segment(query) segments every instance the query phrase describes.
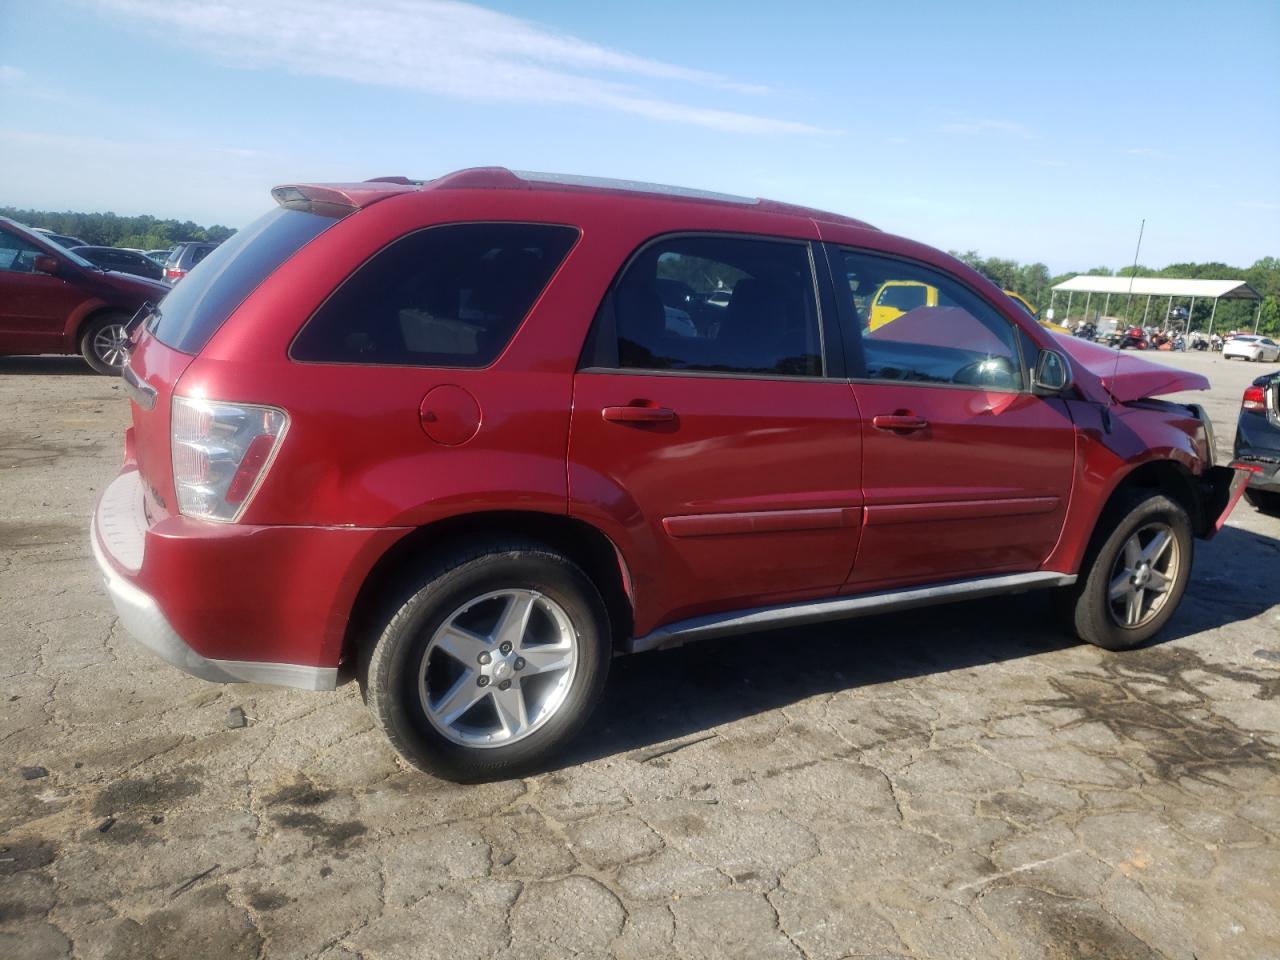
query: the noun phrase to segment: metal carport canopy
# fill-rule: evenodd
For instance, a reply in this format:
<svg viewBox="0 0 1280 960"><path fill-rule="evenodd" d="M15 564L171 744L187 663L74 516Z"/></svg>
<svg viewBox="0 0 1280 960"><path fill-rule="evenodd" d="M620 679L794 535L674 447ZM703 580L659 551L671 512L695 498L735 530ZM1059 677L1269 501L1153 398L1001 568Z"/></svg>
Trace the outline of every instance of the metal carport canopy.
<svg viewBox="0 0 1280 960"><path fill-rule="evenodd" d="M1079 275L1054 286L1052 291L1067 293L1131 294L1139 296L1193 297L1199 299L1229 299L1262 300L1261 296L1246 281L1236 280L1181 279L1154 277L1115 277Z"/></svg>

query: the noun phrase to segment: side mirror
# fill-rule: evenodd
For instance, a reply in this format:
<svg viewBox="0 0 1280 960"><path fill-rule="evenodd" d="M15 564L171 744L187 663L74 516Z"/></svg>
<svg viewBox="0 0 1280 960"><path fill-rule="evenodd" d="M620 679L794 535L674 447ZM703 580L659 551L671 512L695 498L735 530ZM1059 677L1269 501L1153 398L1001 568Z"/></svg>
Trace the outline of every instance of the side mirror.
<svg viewBox="0 0 1280 960"><path fill-rule="evenodd" d="M56 275L58 271L58 261L55 257L47 255L37 255L34 259L32 266L34 272L37 272L52 275Z"/></svg>
<svg viewBox="0 0 1280 960"><path fill-rule="evenodd" d="M1054 350L1042 349L1039 353L1033 377L1033 392L1039 395L1057 395L1071 386L1072 378L1069 363L1064 355Z"/></svg>

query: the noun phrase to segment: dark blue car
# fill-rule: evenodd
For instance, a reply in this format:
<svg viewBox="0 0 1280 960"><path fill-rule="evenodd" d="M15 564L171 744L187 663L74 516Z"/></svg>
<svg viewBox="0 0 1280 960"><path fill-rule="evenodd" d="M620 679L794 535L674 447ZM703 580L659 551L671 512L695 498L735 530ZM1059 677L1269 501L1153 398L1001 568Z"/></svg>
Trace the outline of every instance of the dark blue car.
<svg viewBox="0 0 1280 960"><path fill-rule="evenodd" d="M1256 469L1244 494L1251 504L1267 513L1280 514L1280 372L1259 376L1245 391L1239 416L1234 451L1236 461Z"/></svg>

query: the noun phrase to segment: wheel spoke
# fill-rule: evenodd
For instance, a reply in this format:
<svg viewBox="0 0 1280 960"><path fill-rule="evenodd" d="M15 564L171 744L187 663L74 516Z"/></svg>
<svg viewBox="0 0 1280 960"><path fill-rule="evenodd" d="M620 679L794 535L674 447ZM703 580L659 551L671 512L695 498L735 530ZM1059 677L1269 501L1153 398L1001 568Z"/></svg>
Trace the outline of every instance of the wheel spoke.
<svg viewBox="0 0 1280 960"><path fill-rule="evenodd" d="M436 640L436 647L445 653L464 664L467 668L474 668L478 661L480 654L491 649L491 645L487 638L482 637L460 627L455 623L449 623Z"/></svg>
<svg viewBox="0 0 1280 960"><path fill-rule="evenodd" d="M1131 585L1132 571L1126 569L1113 579L1110 586L1109 596L1112 601L1117 601L1123 599L1130 592Z"/></svg>
<svg viewBox="0 0 1280 960"><path fill-rule="evenodd" d="M512 594L505 610L493 634L493 639L496 644L510 643L514 649L519 650L538 594L522 591Z"/></svg>
<svg viewBox="0 0 1280 960"><path fill-rule="evenodd" d="M1142 558L1153 564L1159 560L1172 542L1171 533L1166 529L1161 529L1155 535L1147 546L1142 552Z"/></svg>
<svg viewBox="0 0 1280 960"><path fill-rule="evenodd" d="M521 733L528 723L525 700L520 683L515 681L506 689L492 688L492 695L498 718L509 737Z"/></svg>
<svg viewBox="0 0 1280 960"><path fill-rule="evenodd" d="M487 690L477 684L477 673L467 669L432 709L441 723L451 725L484 696Z"/></svg>
<svg viewBox="0 0 1280 960"><path fill-rule="evenodd" d="M1156 593L1164 593L1168 591L1172 585L1172 578L1154 568L1150 569L1147 588Z"/></svg>
<svg viewBox="0 0 1280 960"><path fill-rule="evenodd" d="M1127 626L1135 626L1141 621L1144 595L1145 591L1141 588L1134 588L1129 594L1126 601L1125 622Z"/></svg>
<svg viewBox="0 0 1280 960"><path fill-rule="evenodd" d="M547 644L545 645L530 645L522 648L521 653L526 665L524 673L529 674L539 674L565 669L573 664L573 648L566 644Z"/></svg>
<svg viewBox="0 0 1280 960"><path fill-rule="evenodd" d="M1143 558L1141 546L1136 533L1126 541L1124 548L1124 553L1126 566L1135 570Z"/></svg>

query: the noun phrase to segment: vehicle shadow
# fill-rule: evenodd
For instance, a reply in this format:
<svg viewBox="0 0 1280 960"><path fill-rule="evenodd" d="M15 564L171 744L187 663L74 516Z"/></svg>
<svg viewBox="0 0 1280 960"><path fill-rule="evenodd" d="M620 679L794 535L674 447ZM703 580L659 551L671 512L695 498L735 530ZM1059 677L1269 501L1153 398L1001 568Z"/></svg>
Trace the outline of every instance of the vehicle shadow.
<svg viewBox="0 0 1280 960"><path fill-rule="evenodd" d="M615 659L603 703L569 751L554 764L557 769L691 736L717 726L823 694L1027 657L1076 645L1078 641L1056 619L1047 593L1037 592L704 642L672 650ZM1200 543L1191 586L1176 615L1150 647L1254 616L1280 603L1280 579L1258 577L1256 571L1280 567L1280 540L1229 526L1212 542Z"/></svg>
<svg viewBox="0 0 1280 960"><path fill-rule="evenodd" d="M81 376L98 376L80 356L42 355L38 356L0 356L0 375Z"/></svg>
<svg viewBox="0 0 1280 960"><path fill-rule="evenodd" d="M1280 578L1274 574L1280 567L1280 539L1237 527L1227 526L1211 541L1197 541L1195 561L1191 580L1178 612L1161 634L1161 639L1175 639L1256 616L1280 603ZM1237 512L1253 512L1253 508L1243 501L1235 507Z"/></svg>

